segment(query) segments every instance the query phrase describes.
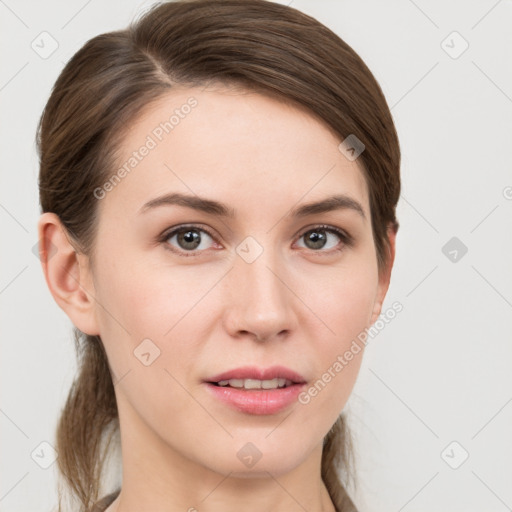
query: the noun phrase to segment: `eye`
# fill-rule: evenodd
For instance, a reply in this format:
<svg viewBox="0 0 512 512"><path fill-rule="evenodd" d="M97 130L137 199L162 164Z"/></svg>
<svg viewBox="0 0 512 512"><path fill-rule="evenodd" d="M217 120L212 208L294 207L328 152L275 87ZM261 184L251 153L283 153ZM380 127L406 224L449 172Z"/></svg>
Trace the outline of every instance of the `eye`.
<svg viewBox="0 0 512 512"><path fill-rule="evenodd" d="M166 248L172 251L177 252L184 256L197 256L193 253L197 253L207 249L209 241L213 241L213 237L207 230L194 225L189 226L182 226L167 232L162 235L160 241L164 243ZM178 246L177 249L171 247L173 238ZM184 254L187 252L193 254Z"/></svg>
<svg viewBox="0 0 512 512"><path fill-rule="evenodd" d="M189 225L187 226L181 226L165 232L159 238L159 242L163 243L166 249L185 257L196 256L216 243L214 237L208 230L196 225ZM323 225L310 228L300 235L299 240L305 237L306 245L300 246L318 253L330 253L334 251L340 251L346 246L351 246L353 243L351 236L339 229L332 226ZM338 239L338 243L336 240L329 242L330 238Z"/></svg>
<svg viewBox="0 0 512 512"><path fill-rule="evenodd" d="M328 249L342 250L344 246L348 246L352 245L352 239L348 234L337 228L331 226L321 225L309 229L302 234L299 239L305 238L305 247L311 249L315 252L332 252ZM338 243L335 241L329 244L329 238L338 238ZM339 239L342 242L340 247Z"/></svg>

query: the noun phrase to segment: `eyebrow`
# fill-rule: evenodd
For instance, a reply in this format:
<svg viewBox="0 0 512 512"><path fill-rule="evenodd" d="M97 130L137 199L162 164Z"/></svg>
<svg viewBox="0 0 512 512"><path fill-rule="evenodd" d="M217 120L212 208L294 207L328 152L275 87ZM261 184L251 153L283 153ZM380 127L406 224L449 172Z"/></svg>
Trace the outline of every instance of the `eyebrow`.
<svg viewBox="0 0 512 512"><path fill-rule="evenodd" d="M175 205L186 207L209 214L227 218L235 218L237 212L225 204L217 201L200 197L196 195L188 195L180 193L169 193L150 200L141 207L139 211L141 214L159 207ZM337 210L352 210L359 214L363 219L367 219L364 210L360 203L354 199L344 194L337 194L339 195L330 196L319 201L303 204L291 210L287 217L304 217L310 215L324 213Z"/></svg>

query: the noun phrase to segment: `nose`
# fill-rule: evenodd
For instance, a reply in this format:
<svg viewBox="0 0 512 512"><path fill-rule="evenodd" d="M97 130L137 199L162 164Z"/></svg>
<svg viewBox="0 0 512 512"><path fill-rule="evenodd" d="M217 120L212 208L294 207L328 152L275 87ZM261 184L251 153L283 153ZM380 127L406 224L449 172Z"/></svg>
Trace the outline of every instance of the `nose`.
<svg viewBox="0 0 512 512"><path fill-rule="evenodd" d="M229 296L224 318L225 326L230 335L236 338L249 336L259 341L264 341L287 336L296 328L297 320L294 304L296 299L292 291L293 287L289 282L291 278L282 261L278 261L277 252L266 248L256 260L249 262L242 257L237 256L233 268L228 275L227 292Z"/></svg>

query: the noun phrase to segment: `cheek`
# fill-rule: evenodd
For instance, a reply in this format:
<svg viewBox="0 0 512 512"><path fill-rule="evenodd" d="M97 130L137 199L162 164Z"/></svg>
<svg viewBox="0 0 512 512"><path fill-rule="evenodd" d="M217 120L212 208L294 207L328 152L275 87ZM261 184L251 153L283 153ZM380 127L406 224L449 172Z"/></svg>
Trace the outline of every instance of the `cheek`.
<svg viewBox="0 0 512 512"><path fill-rule="evenodd" d="M120 379L119 388L123 400L128 400L137 411L153 425L176 414L185 416L190 408L190 397L180 384L185 382L185 373L197 357L199 347L191 333L189 319L194 313L194 304L198 302L204 287L194 287L182 279L163 280L163 270L153 271L142 265L138 266L134 263L123 268L119 265L112 269L104 283L102 294L108 307L108 312L100 308L102 336L110 365L116 379Z"/></svg>
<svg viewBox="0 0 512 512"><path fill-rule="evenodd" d="M306 298L306 302L315 314L322 325L322 329L332 343L333 347L340 349L355 336L369 326L377 292L378 278L376 263L370 256L366 258L353 258L354 261L323 273L317 272L315 276L307 276L303 284L303 294Z"/></svg>
<svg viewBox="0 0 512 512"><path fill-rule="evenodd" d="M333 422L344 406L356 381L364 351L363 334L369 327L377 291L378 277L376 264L369 253L369 258L359 258L355 264L345 266L318 281L323 286L316 286L308 294L308 303L320 322L315 322L320 334L312 335L311 340L315 344L314 351L319 364L316 370L315 381L302 402L306 404L309 400L332 415Z"/></svg>
<svg viewBox="0 0 512 512"><path fill-rule="evenodd" d="M106 308L98 308L101 319L100 327L109 358L115 373L125 374L129 370L143 371L145 379L158 372L162 375L165 369L179 373L192 364L201 348L201 328L205 322L206 310L211 303L208 299L208 291L219 277L215 275L204 276L199 272L193 272L192 265L187 269L174 269L138 264L134 261L122 265L118 264L103 273L101 296ZM149 367L157 371L148 372L143 366L144 359L153 361Z"/></svg>

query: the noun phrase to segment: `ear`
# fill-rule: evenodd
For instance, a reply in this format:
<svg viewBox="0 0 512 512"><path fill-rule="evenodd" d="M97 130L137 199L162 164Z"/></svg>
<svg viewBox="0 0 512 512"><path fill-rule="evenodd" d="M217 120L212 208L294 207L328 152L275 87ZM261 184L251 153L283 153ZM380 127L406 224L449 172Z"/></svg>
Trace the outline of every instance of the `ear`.
<svg viewBox="0 0 512 512"><path fill-rule="evenodd" d="M67 231L55 213L47 212L42 214L38 222L39 255L47 285L53 297L59 306L67 315L76 327L86 334L95 335L99 334L95 313L96 302L94 298L95 294L92 276L88 263L88 258L84 255L79 253L72 244Z"/></svg>
<svg viewBox="0 0 512 512"><path fill-rule="evenodd" d="M381 313L383 303L389 287L392 269L395 257L395 248L397 228L389 224L387 231L389 242L389 246L388 259L385 266L379 274L379 279L376 296L370 322L370 326L377 320Z"/></svg>

